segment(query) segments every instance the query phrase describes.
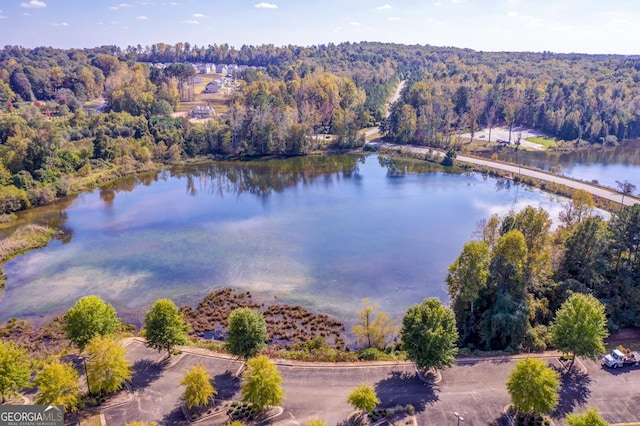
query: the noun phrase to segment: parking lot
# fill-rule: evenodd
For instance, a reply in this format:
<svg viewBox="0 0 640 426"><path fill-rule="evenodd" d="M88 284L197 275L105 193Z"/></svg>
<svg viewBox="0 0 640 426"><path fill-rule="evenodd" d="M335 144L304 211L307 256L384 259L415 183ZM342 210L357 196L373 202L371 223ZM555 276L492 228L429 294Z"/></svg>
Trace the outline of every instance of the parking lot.
<svg viewBox="0 0 640 426"><path fill-rule="evenodd" d="M516 360L507 358L480 360L462 360L452 368L442 371L442 380L435 385L425 384L419 380L411 363L402 362L379 365L328 366L286 362L279 364L285 390L284 413L272 420L272 424L303 425L314 419L322 419L329 425L342 424L353 410L347 402L347 395L360 383L368 383L375 387L383 407L411 404L416 408L416 417L420 425L436 425L457 424L452 412L459 412L464 418L464 426L504 424L503 411L510 401L505 384ZM120 405L105 409L104 415L108 425L122 425L135 420L152 421L168 425L188 424L181 410L181 395L184 389L179 383L187 368L201 361L214 377L219 400L240 399L240 380L235 377L242 364L236 360L190 352L175 356L168 362L162 360L167 355L146 348L142 342L133 339L127 346L128 359L133 363L135 371L131 398ZM640 422L640 368L606 369L591 361L584 361L574 367L574 373L563 375L560 405L552 417L557 424L562 424L567 413L582 411L595 405L609 423ZM545 357L549 365L561 371L562 367L555 356ZM225 418L205 420L202 424L221 424Z"/></svg>

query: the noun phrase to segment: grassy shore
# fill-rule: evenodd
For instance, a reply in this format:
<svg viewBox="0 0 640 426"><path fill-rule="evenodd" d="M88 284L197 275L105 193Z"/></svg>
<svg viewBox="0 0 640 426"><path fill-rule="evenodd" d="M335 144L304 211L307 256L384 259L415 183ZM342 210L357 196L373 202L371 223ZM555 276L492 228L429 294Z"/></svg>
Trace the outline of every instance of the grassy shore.
<svg viewBox="0 0 640 426"><path fill-rule="evenodd" d="M33 249L40 248L46 246L56 232L53 229L35 224L29 224L19 228L8 237L0 241L0 265L16 256L27 252ZM5 286L6 276L0 267L0 289Z"/></svg>

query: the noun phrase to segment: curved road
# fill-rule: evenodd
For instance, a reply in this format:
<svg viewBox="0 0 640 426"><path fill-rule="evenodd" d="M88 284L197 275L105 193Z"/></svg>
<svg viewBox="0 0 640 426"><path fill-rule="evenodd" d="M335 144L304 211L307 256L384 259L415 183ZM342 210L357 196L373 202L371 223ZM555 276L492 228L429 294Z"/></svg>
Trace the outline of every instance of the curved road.
<svg viewBox="0 0 640 426"><path fill-rule="evenodd" d="M623 195L615 190L594 185L564 177L558 176L552 174L515 165L512 165L484 159L462 155L457 155L456 160L476 165L485 166L519 175L527 176L548 182L552 182L566 186L575 189L582 189L596 196L618 203L622 202ZM444 152L429 148L418 147L376 142L369 142L369 144L375 147L401 148L410 152L416 153L425 154L430 150L441 157L445 156ZM634 197L629 195L624 195L624 205L632 205L640 203L640 199Z"/></svg>

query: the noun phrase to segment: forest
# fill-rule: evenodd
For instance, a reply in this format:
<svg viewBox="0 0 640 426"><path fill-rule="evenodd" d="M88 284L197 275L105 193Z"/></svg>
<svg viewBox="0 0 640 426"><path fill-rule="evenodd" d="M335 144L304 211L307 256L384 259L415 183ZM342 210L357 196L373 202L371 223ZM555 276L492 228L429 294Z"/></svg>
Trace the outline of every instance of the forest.
<svg viewBox="0 0 640 426"><path fill-rule="evenodd" d="M640 137L640 57L572 55L550 53L480 52L464 49L362 42L308 46L242 46L239 50L226 44L199 46L184 43L126 47L106 46L87 49L26 48L6 45L0 52L0 213L9 213L48 202L110 179L195 157L234 158L302 155L318 149L353 149L365 143L359 129L379 125L384 135L396 142L455 148L455 135L497 125L522 125L541 130L553 137L580 145L595 143L616 144L621 140ZM181 94L196 72L189 64L203 62L257 66L236 74L237 88L228 100L228 110L205 123L194 123L185 118L171 116L181 103ZM407 81L399 101L393 104L386 118L386 102L400 80Z"/></svg>
<svg viewBox="0 0 640 426"><path fill-rule="evenodd" d="M451 265L446 279L460 335L460 347L468 350L543 351L551 342L550 324L561 305L574 293L591 294L600 300L606 308L609 329L613 331L623 327L640 327L640 205L626 206L614 213L608 221L594 213L592 195L578 189L560 214L561 225L555 231L551 230L552 222L548 212L541 208L528 207L519 212L512 212L503 217L495 215L479 224L475 239L465 244L459 256Z"/></svg>

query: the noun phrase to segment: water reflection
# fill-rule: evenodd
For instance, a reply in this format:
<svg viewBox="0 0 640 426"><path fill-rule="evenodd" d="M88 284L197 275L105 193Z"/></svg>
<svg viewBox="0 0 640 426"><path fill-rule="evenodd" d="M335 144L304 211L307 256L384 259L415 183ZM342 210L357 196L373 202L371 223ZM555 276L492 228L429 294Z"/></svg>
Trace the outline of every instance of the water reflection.
<svg viewBox="0 0 640 426"><path fill-rule="evenodd" d="M407 307L431 295L447 300L444 278L447 268L473 233L478 220L530 205L547 208L554 217L562 207L556 198L533 190L509 186L513 183L475 174L456 175L434 171L438 168L426 163L359 155L338 155L266 161L190 165L124 179L100 190L22 214L19 220L53 224L69 230L65 244L56 241L45 248L16 258L4 267L9 279L0 304L0 320L15 316L40 316L63 311L83 295L97 294L109 301L130 320L144 318L144 310L159 297L172 297L179 303L194 303L213 289L230 286L260 295L334 314L346 321L356 315L362 298L367 297L398 318Z"/></svg>

